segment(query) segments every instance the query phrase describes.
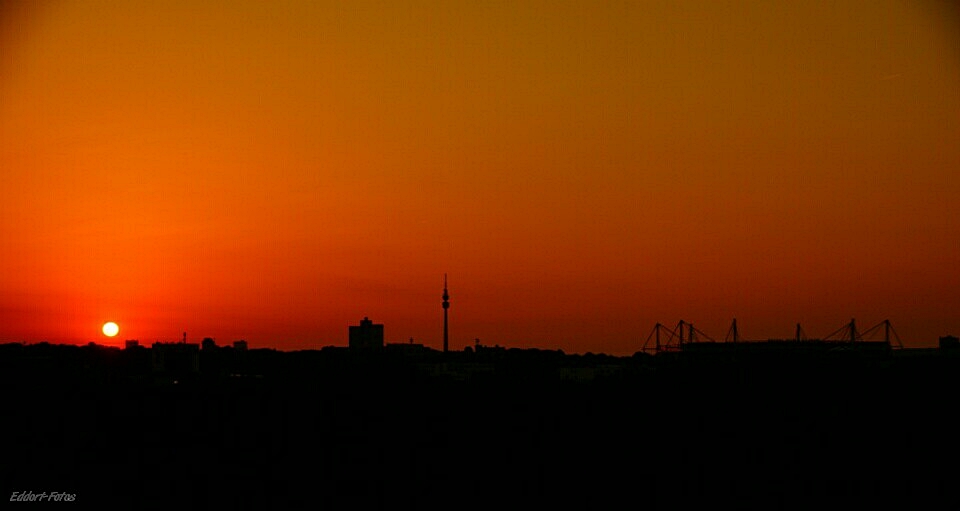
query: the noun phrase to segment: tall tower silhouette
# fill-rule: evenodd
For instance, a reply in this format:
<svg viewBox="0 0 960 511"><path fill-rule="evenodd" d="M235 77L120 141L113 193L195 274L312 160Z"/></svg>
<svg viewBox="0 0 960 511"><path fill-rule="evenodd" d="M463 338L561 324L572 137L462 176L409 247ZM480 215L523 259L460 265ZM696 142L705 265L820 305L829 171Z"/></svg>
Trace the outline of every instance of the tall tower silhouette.
<svg viewBox="0 0 960 511"><path fill-rule="evenodd" d="M447 275L444 273L444 288L442 297L443 317L443 352L448 353L448 320L449 298L447 287Z"/></svg>

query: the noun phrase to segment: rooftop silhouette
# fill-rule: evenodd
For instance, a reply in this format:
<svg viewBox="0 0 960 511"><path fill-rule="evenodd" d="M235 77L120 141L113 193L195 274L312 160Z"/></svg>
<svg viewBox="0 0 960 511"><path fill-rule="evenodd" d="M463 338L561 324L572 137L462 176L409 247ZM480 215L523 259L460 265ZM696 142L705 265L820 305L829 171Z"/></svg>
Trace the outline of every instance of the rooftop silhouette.
<svg viewBox="0 0 960 511"><path fill-rule="evenodd" d="M952 502L952 470L939 471L937 460L960 454L960 441L946 431L934 434L949 415L960 358L957 339L946 335L935 349L893 349L883 342L794 340L724 343L687 335L682 348L622 357L480 344L447 353L414 342L382 344L383 327L366 318L351 330L351 346L285 352L272 349L248 349L240 342L220 347L209 337L200 344L127 342L125 349L94 345L0 344L0 395L12 413L6 423L11 444L5 478L16 491L55 487L87 502L132 508L217 503L231 507L367 506L410 509L443 508L464 499L484 505L614 505L626 498L660 508L729 504L747 508L782 501L805 508L828 500L853 506Z"/></svg>

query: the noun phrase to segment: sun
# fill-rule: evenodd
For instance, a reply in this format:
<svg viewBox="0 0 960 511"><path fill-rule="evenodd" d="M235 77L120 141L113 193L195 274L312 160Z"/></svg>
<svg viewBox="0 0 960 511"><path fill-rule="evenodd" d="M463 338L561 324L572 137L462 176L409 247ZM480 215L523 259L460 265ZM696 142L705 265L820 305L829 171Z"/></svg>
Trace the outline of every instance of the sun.
<svg viewBox="0 0 960 511"><path fill-rule="evenodd" d="M104 335L108 337L113 337L117 335L119 331L119 327L116 323L112 322L108 322L103 325L102 330Z"/></svg>

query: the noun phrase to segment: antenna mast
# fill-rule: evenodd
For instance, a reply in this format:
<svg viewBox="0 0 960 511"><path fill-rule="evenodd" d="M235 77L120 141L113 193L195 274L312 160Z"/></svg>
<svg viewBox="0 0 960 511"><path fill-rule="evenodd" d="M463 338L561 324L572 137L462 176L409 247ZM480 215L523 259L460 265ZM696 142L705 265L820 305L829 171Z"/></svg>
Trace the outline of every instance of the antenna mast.
<svg viewBox="0 0 960 511"><path fill-rule="evenodd" d="M444 277L444 288L442 297L443 317L443 352L448 353L448 320L449 298L447 287L447 275L445 272Z"/></svg>

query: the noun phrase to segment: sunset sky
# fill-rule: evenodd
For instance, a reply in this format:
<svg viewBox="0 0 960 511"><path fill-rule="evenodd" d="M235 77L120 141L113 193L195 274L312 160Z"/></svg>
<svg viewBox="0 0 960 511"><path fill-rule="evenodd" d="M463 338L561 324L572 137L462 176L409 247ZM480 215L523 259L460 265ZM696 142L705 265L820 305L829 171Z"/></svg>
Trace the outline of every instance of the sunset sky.
<svg viewBox="0 0 960 511"><path fill-rule="evenodd" d="M960 10L950 1L555 1L531 2L122 1L0 2L0 342L143 343L212 337L222 344L245 338L251 346L297 349L346 344L348 327L366 316L385 325L386 341L442 346L442 274L449 274L451 349L480 343L626 355L639 350L654 324L686 320L721 341L734 316L745 338L791 337L798 321L810 337L824 336L855 317L862 328L889 319L908 346L935 346L940 335L960 335ZM120 336L108 340L99 329L108 320L120 324Z"/></svg>

